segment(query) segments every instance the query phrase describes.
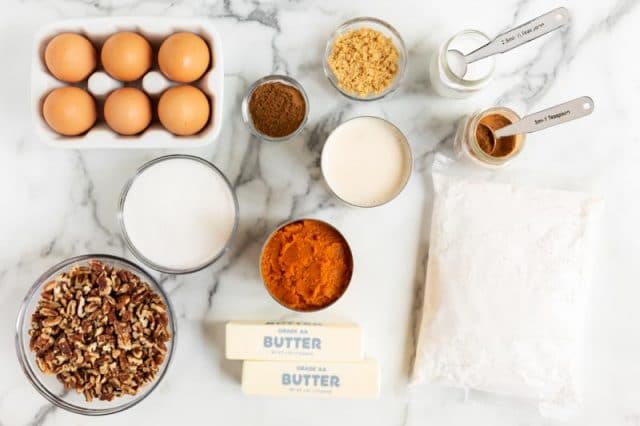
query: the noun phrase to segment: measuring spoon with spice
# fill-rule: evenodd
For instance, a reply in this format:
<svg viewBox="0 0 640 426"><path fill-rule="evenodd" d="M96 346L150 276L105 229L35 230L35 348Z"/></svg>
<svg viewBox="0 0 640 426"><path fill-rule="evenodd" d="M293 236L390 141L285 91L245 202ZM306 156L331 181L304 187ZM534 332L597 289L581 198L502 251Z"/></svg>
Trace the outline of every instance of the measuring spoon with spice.
<svg viewBox="0 0 640 426"><path fill-rule="evenodd" d="M593 113L594 103L590 97L584 96L528 115L513 123L501 115L490 115L481 120L476 131L476 137L481 148L490 155L499 157L509 154L514 148L516 135L532 133L584 117Z"/></svg>
<svg viewBox="0 0 640 426"><path fill-rule="evenodd" d="M293 78L283 75L270 75L256 81L248 90L242 102L242 117L249 130L255 135L265 140L274 141L282 141L293 137L302 131L307 119L309 110L309 104L307 96L301 84Z"/></svg>
<svg viewBox="0 0 640 426"><path fill-rule="evenodd" d="M460 78L464 77L467 72L467 66L472 63L497 54L506 52L527 43L564 26L569 20L569 13L566 8L560 7L499 35L492 41L465 55L460 51L453 49L447 50L447 61L452 72Z"/></svg>

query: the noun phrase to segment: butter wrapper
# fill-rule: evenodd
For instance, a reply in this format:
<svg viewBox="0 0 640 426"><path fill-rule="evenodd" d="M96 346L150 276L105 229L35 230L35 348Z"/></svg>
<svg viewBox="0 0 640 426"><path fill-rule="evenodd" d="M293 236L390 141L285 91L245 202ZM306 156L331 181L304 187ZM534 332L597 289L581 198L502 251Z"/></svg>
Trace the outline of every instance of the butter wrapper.
<svg viewBox="0 0 640 426"><path fill-rule="evenodd" d="M242 389L245 394L256 396L282 396L324 398L378 398L380 391L380 375L378 363L374 360L366 360L357 362L306 362L284 361L247 361L243 362L242 381Z"/></svg>
<svg viewBox="0 0 640 426"><path fill-rule="evenodd" d="M293 322L271 322L233 321L226 324L226 358L242 360L272 360L276 361L295 360L340 361L358 361L363 359L362 342L362 335L360 327L354 324L328 324Z"/></svg>

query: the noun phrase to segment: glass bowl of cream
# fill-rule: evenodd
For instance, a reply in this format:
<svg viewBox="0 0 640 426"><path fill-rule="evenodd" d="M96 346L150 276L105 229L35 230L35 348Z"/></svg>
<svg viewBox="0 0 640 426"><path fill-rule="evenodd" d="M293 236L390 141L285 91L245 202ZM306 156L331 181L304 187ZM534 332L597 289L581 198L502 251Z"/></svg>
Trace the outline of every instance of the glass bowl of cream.
<svg viewBox="0 0 640 426"><path fill-rule="evenodd" d="M202 158L188 155L169 155L144 163L126 184L121 194L118 216L124 240L134 256L154 270L172 274L182 274L194 272L213 264L228 250L237 230L239 218L237 197L229 181L217 167Z"/></svg>
<svg viewBox="0 0 640 426"><path fill-rule="evenodd" d="M325 142L321 155L321 171L326 184L334 195L348 205L367 208L380 206L389 202L398 196L406 186L411 175L413 159L409 142L403 133L394 125L383 118L371 116L359 116L344 122L334 129Z"/></svg>

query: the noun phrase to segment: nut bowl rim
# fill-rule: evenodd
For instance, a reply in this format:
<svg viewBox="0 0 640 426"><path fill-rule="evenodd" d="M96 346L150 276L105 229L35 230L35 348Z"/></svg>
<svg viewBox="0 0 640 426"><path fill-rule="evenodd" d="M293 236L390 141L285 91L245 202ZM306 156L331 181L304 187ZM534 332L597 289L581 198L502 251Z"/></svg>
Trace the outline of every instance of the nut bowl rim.
<svg viewBox="0 0 640 426"><path fill-rule="evenodd" d="M177 326L174 315L173 307L167 293L162 289L157 280L142 268L134 263L122 257L106 254L98 253L75 256L59 262L49 268L37 278L23 299L16 321L15 347L18 360L22 370L29 381L42 396L55 406L77 414L89 416L100 416L118 413L126 410L136 405L148 397L157 387L165 376L171 363L177 342ZM167 307L168 324L171 337L166 357L154 380L145 386L144 390L124 403L104 408L89 408L76 405L64 400L49 389L40 379L45 373L34 371L27 357L33 353L26 347L27 343L23 335L24 322L32 314L26 310L33 298L38 296L41 288L51 277L60 273L76 263L85 262L91 260L99 260L109 264L118 263L123 264L142 279L146 281L160 295ZM112 402L119 399L115 398Z"/></svg>

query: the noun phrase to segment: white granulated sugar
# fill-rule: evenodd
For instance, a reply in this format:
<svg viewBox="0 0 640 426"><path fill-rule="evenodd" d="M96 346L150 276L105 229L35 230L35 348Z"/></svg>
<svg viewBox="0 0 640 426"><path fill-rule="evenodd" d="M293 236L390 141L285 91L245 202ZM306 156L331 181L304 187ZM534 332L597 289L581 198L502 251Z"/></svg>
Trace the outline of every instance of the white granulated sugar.
<svg viewBox="0 0 640 426"><path fill-rule="evenodd" d="M200 267L213 259L224 251L234 233L237 212L233 193L222 175L204 163L190 158L170 158L156 163L143 170L129 188L123 208L123 223L132 245L147 259L163 268L182 270Z"/></svg>
<svg viewBox="0 0 640 426"><path fill-rule="evenodd" d="M428 382L531 398L562 406L574 404L580 400L580 376L586 306L591 282L591 223L600 201L582 193L457 179L434 173L435 196L426 283L423 315L414 368L414 382Z"/></svg>

